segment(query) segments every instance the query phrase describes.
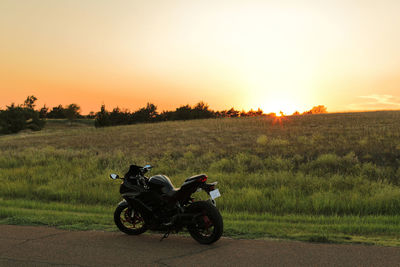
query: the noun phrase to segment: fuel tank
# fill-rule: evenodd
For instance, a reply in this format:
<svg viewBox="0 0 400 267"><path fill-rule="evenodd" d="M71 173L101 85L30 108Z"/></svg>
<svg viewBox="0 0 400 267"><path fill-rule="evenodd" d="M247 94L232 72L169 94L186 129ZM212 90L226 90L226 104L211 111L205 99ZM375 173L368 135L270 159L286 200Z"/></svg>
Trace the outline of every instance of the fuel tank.
<svg viewBox="0 0 400 267"><path fill-rule="evenodd" d="M155 192L161 195L162 194L171 194L172 192L177 190L173 185L171 181L167 176L163 175L156 175L149 178L148 183L148 187L149 185L151 191Z"/></svg>

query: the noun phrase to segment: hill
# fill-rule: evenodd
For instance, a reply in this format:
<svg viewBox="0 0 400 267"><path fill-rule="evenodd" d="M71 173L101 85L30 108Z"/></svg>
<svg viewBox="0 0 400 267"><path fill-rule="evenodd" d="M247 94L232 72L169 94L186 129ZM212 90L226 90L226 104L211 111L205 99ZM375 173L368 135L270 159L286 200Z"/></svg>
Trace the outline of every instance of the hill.
<svg viewBox="0 0 400 267"><path fill-rule="evenodd" d="M210 181L218 181L222 196L217 202L226 222L225 235L244 237L274 237L327 242L367 242L399 245L400 227L400 168L400 111L386 111L380 112L308 115L279 118L233 118L167 122L114 127L97 129L83 123L78 127L63 127L55 122L49 124L43 132L26 132L14 135L0 137L0 208L0 220L4 223L48 224L63 227L85 229L112 229L112 208L119 200L118 185L106 178L112 171L123 175L131 163L142 164L149 163L155 166L151 174L162 173L168 175L177 187L188 176L198 173L207 173Z"/></svg>

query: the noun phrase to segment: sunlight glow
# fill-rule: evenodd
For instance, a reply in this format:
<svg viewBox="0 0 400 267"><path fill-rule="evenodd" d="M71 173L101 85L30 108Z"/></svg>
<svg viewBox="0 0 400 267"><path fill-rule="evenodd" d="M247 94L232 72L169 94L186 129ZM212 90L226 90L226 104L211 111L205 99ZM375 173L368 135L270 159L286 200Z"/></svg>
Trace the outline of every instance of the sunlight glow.
<svg viewBox="0 0 400 267"><path fill-rule="evenodd" d="M275 99L266 103L265 105L260 108L263 109L264 113L268 113L272 112L276 114L278 116L280 116L281 111L282 112L286 115L290 115L294 113L297 109L295 103L288 99Z"/></svg>

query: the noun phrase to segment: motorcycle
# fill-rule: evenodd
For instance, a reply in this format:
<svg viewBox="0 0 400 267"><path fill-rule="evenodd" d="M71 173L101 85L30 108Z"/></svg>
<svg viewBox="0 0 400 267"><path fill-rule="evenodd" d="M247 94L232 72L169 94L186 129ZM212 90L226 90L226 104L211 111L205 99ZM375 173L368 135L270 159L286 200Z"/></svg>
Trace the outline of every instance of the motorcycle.
<svg viewBox="0 0 400 267"><path fill-rule="evenodd" d="M202 244L210 244L216 242L221 237L223 230L223 220L221 215L217 208L215 199L221 196L220 191L216 188L217 182L211 183L206 183L208 177L204 174L196 175L186 179L180 188L175 188L169 178L164 175L156 175L149 178L144 175L153 168L150 164L143 167L131 165L128 172L121 178L116 174L111 174L110 178L114 180L121 179L120 193L123 199L118 205L114 213L114 221L119 230L130 235L138 235L143 233L148 230L166 232L160 241L168 237L170 232L177 232L185 228L196 241ZM191 194L203 190L209 195L210 199L206 201L195 201Z"/></svg>

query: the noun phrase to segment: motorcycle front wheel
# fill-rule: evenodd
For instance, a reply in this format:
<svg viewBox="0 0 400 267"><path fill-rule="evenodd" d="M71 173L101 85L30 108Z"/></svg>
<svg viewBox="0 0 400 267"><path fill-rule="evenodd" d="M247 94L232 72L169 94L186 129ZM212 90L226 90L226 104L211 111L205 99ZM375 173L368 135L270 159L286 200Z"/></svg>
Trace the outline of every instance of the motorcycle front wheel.
<svg viewBox="0 0 400 267"><path fill-rule="evenodd" d="M202 244L211 244L219 240L223 232L223 222L222 217L217 208L208 201L197 201L192 204L188 209L188 213L195 213L197 214L193 221L196 222L192 224L187 227L190 234L196 241Z"/></svg>
<svg viewBox="0 0 400 267"><path fill-rule="evenodd" d="M132 235L138 235L144 233L147 229L146 225L142 216L138 211L128 206L128 204L124 204L126 205L119 205L116 209L114 213L114 221L119 230L127 234Z"/></svg>

